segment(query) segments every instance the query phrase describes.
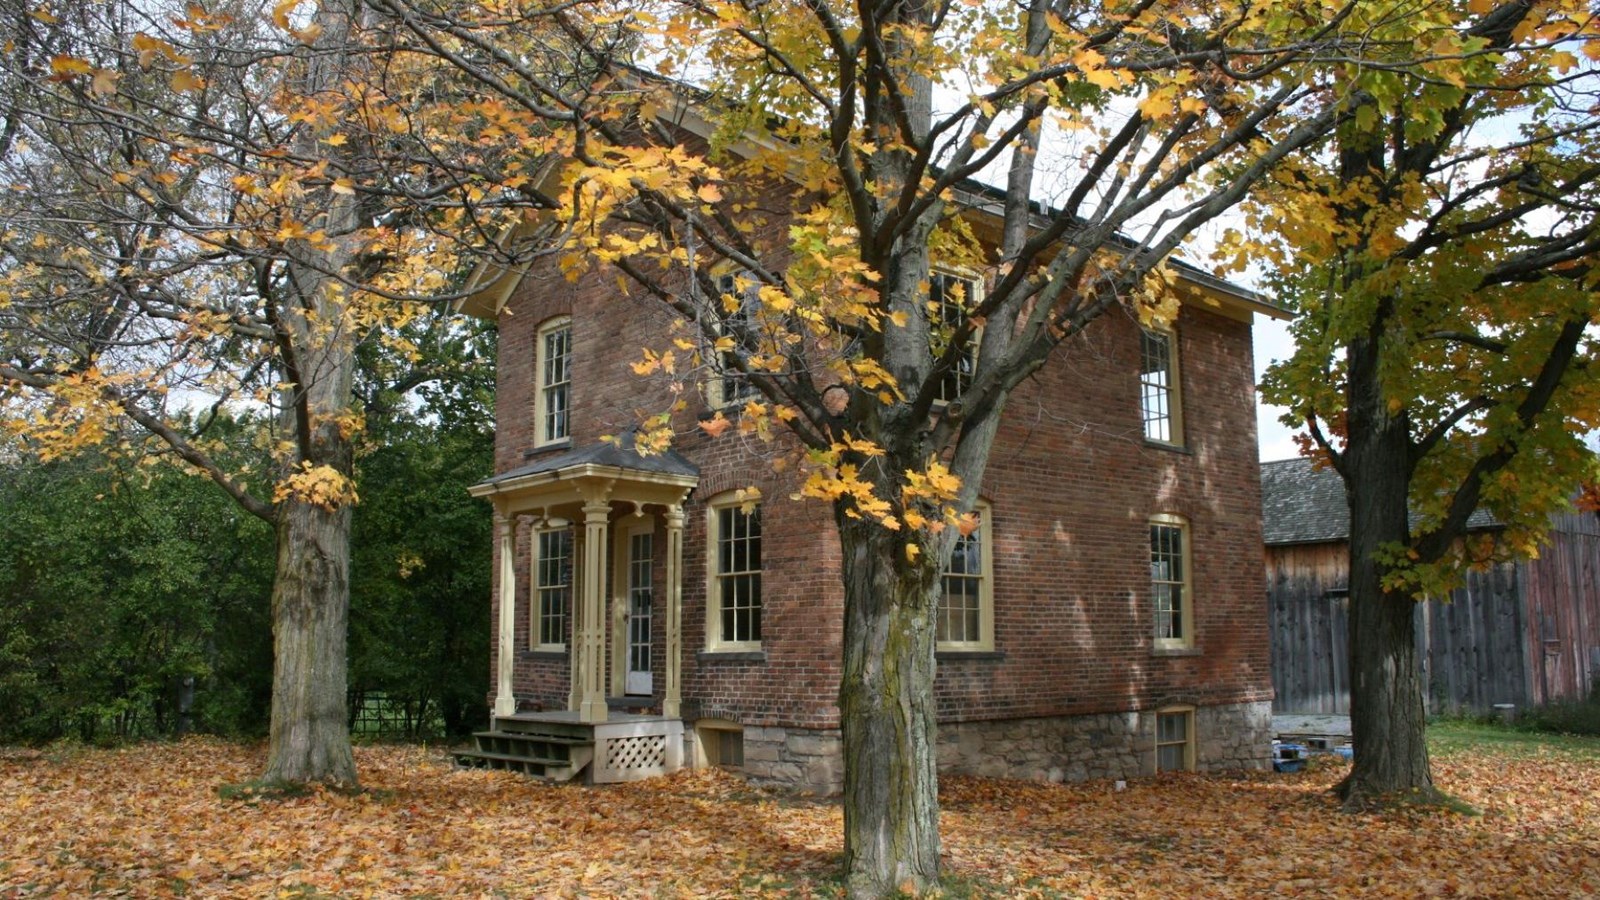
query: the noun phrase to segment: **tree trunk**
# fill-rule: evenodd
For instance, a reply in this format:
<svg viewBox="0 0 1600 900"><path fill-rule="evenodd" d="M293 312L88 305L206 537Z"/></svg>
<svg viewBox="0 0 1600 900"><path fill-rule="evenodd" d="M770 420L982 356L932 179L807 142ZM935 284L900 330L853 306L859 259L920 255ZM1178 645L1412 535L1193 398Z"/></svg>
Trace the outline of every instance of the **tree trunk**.
<svg viewBox="0 0 1600 900"><path fill-rule="evenodd" d="M351 513L348 504L329 510L296 499L280 504L277 563L272 602L275 657L269 755L265 779L296 782L318 781L353 786L358 782L350 745L347 709L347 665L349 534Z"/></svg>
<svg viewBox="0 0 1600 900"><path fill-rule="evenodd" d="M939 858L934 682L934 606L939 577L938 553L926 551L914 565L903 562L903 541L880 526L839 514L837 518L842 549L845 598L844 667L840 696L845 768L844 797L845 862L848 896L877 898L903 891L917 895L937 885Z"/></svg>
<svg viewBox="0 0 1600 900"><path fill-rule="evenodd" d="M1378 340L1352 341L1350 353L1350 440L1345 460L1350 520L1350 561L1349 608L1352 735L1355 747L1353 770L1339 788L1348 809L1359 809L1405 793L1430 801L1435 797L1425 739L1425 712L1416 650L1413 597L1383 589L1386 567L1376 556L1383 549L1407 546L1409 535L1407 498L1411 470L1409 424L1403 414L1390 415L1383 392L1377 357Z"/></svg>
<svg viewBox="0 0 1600 900"><path fill-rule="evenodd" d="M347 707L350 528L354 491L334 490L332 498L310 498L293 492L277 504L277 560L273 593L274 679L267 780L356 784ZM359 231L372 218L362 210L363 197L335 193L328 197L306 198L298 210L309 227L326 233L328 243L285 242L286 267L274 328L288 394L283 408L285 433L295 435L296 454L287 467L326 467L347 480L353 473L353 446L348 432L356 363L355 342L367 329L353 310L352 288L331 274L351 271L364 240ZM357 0L327 0L316 7L314 35L304 57L304 70L289 82L304 97L337 96L359 70L362 58L354 30L363 9ZM363 142L326 148L320 142L340 124L299 130L290 145L305 158L326 157L361 183L372 166L359 149Z"/></svg>

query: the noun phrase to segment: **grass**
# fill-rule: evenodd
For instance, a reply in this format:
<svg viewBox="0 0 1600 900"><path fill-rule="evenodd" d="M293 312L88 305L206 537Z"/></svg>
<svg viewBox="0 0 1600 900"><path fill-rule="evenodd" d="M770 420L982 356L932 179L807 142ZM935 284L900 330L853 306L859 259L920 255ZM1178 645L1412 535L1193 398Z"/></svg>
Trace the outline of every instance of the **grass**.
<svg viewBox="0 0 1600 900"><path fill-rule="evenodd" d="M1600 759L1600 737L1581 735L1549 733L1480 720L1462 719L1439 719L1428 725L1429 752L1437 756L1447 756L1469 752L1488 753L1521 758L1534 757L1553 752L1573 755L1592 760Z"/></svg>

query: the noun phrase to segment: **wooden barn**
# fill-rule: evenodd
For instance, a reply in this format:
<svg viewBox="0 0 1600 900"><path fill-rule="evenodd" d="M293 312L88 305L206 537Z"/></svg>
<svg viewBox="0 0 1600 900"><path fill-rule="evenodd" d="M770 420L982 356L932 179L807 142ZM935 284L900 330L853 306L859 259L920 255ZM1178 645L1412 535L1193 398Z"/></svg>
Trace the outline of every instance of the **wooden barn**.
<svg viewBox="0 0 1600 900"><path fill-rule="evenodd" d="M1538 559L1470 573L1465 584L1446 598L1416 605L1417 639L1429 713L1489 712L1506 703L1520 708L1587 696L1600 678L1600 517L1587 511L1557 515ZM1349 516L1341 479L1334 471L1314 469L1308 459L1262 463L1263 534L1276 714L1349 712L1347 613ZM1468 524L1472 529L1495 529L1495 520L1480 511Z"/></svg>

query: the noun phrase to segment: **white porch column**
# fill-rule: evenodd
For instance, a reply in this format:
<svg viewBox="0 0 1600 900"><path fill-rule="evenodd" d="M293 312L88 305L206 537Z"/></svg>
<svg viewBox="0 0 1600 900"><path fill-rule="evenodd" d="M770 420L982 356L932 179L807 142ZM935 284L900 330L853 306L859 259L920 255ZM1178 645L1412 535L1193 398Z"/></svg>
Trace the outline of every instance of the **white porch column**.
<svg viewBox="0 0 1600 900"><path fill-rule="evenodd" d="M583 594L587 580L584 565L586 541L584 531L574 523L571 527L572 533L572 573L567 595L567 611L570 619L568 641L569 694L567 709L576 713L580 708L583 692L580 673L583 669L582 660L585 654L583 615Z"/></svg>
<svg viewBox="0 0 1600 900"><path fill-rule="evenodd" d="M494 704L494 716L510 716L516 712L517 704L514 694L513 681L515 657L515 605L516 587L515 564L515 518L496 512L495 523L499 546L499 557L497 689Z"/></svg>
<svg viewBox="0 0 1600 900"><path fill-rule="evenodd" d="M673 504L666 509L666 530L667 552L665 570L667 598L667 612L665 644L665 682L662 715L674 719L681 715L681 615L682 541L685 516L681 505Z"/></svg>
<svg viewBox="0 0 1600 900"><path fill-rule="evenodd" d="M610 503L592 501L584 506L585 544L582 557L584 580L582 587L582 614L579 626L582 632L582 651L575 680L580 683L579 720L586 723L598 723L607 721L608 713L605 691L605 635L607 619L604 601L606 551Z"/></svg>

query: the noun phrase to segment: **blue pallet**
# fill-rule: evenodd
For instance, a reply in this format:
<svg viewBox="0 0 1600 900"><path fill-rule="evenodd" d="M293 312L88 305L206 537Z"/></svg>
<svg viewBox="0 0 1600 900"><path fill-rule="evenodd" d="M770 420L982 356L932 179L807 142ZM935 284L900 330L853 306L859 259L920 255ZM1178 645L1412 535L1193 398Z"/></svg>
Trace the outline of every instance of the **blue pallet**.
<svg viewBox="0 0 1600 900"><path fill-rule="evenodd" d="M1275 772L1284 773L1300 772L1305 768L1307 760L1305 746L1293 743L1275 743L1273 749L1273 767Z"/></svg>

